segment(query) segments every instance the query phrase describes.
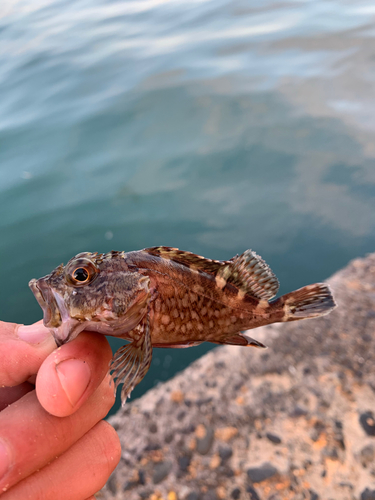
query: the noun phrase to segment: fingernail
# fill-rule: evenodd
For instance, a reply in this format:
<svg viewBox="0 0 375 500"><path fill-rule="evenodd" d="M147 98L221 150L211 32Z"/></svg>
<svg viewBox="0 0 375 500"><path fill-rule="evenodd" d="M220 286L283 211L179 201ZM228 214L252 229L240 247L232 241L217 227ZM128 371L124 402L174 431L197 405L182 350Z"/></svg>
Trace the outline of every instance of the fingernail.
<svg viewBox="0 0 375 500"><path fill-rule="evenodd" d="M17 331L17 334L20 339L29 343L34 344L40 343L49 337L52 337L48 329L41 324L35 324L31 325L20 325Z"/></svg>
<svg viewBox="0 0 375 500"><path fill-rule="evenodd" d="M79 400L83 395L89 384L91 377L91 371L89 365L84 361L77 359L69 359L59 363L56 367L57 374L59 378L62 387L73 408L77 404Z"/></svg>
<svg viewBox="0 0 375 500"><path fill-rule="evenodd" d="M4 477L7 472L9 468L10 463L9 454L7 448L4 443L0 441L0 480Z"/></svg>

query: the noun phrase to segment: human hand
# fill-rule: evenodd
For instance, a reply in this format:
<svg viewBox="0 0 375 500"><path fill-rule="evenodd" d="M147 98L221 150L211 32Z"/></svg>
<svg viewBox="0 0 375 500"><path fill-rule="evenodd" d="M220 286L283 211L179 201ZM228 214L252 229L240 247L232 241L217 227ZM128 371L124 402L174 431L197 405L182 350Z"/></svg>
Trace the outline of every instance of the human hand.
<svg viewBox="0 0 375 500"><path fill-rule="evenodd" d="M103 486L120 459L121 451L118 437L114 429L107 422L102 421L114 402L113 386L109 385L108 365L112 355L110 347L105 337L100 334L83 332L73 341L58 348L48 330L40 323L25 327L15 324L0 322L0 486L1 500L35 499L42 500L77 500L94 499L93 495Z"/></svg>

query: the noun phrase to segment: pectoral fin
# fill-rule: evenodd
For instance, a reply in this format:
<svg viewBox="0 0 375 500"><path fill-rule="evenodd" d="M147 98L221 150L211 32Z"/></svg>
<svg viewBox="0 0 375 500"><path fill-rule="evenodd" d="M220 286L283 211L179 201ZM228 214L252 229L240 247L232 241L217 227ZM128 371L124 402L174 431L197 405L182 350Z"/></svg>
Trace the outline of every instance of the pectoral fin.
<svg viewBox="0 0 375 500"><path fill-rule="evenodd" d="M115 382L115 391L120 384L124 384L121 391L121 397L122 405L124 406L127 398L133 389L144 377L150 366L152 358L152 348L148 313L140 324L130 332L130 336L135 339L130 343L120 348L115 354L111 362L110 369L112 377Z"/></svg>

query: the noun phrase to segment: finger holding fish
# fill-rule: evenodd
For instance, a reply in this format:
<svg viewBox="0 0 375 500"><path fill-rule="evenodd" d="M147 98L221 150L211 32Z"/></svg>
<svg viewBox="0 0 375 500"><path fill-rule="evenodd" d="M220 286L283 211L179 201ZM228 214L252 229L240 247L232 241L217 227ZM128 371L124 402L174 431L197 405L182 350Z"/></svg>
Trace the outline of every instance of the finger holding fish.
<svg viewBox="0 0 375 500"><path fill-rule="evenodd" d="M37 392L40 402L49 413L59 416L65 416L72 413L83 404L97 388L108 371L108 366L112 355L110 347L104 336L94 333L82 333L78 339L57 349L52 336L47 328L40 322L27 326L4 322L0 322L0 411L34 389L34 383L36 378Z"/></svg>
<svg viewBox="0 0 375 500"><path fill-rule="evenodd" d="M108 342L104 336L96 333L82 332L75 340L60 347L51 353L44 361L39 370L36 381L36 393L40 403L46 411L55 416L64 417L70 415L80 408L95 391L107 374L112 352Z"/></svg>
<svg viewBox="0 0 375 500"><path fill-rule="evenodd" d="M35 375L46 357L56 348L56 344L49 330L40 322L28 326L12 323L8 323L0 321L0 386L13 387L27 381L31 376Z"/></svg>

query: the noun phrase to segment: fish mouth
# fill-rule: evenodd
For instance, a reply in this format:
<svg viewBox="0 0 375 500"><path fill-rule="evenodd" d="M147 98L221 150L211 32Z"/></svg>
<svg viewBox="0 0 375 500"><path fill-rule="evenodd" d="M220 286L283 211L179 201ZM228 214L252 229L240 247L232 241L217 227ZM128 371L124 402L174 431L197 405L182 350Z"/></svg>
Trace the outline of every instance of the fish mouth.
<svg viewBox="0 0 375 500"><path fill-rule="evenodd" d="M62 297L46 283L45 278L40 278L39 280L33 279L29 282L29 286L37 300L43 311L43 323L50 331L53 336L58 347L66 343L76 337L80 331L84 330L84 324L77 320L71 318Z"/></svg>
<svg viewBox="0 0 375 500"><path fill-rule="evenodd" d="M48 328L55 328L61 325L62 321L61 314L51 287L47 284L43 278L37 280L33 279L29 282L29 286L39 304L43 311L43 321L44 325Z"/></svg>

